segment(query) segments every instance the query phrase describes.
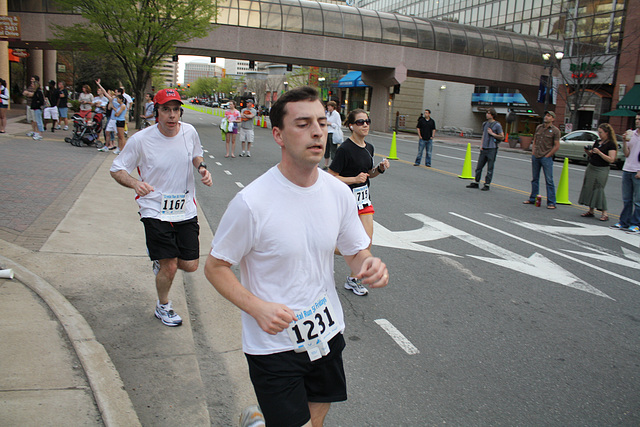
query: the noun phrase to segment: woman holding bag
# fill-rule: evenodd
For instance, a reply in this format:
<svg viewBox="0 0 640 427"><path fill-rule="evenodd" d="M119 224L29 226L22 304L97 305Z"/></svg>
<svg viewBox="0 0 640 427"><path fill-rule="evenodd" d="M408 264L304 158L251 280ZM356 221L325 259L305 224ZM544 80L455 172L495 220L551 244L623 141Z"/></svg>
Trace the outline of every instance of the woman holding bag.
<svg viewBox="0 0 640 427"><path fill-rule="evenodd" d="M325 164L322 170L327 170L329 165L329 159L333 160L335 157L336 150L343 140L343 134L341 128L341 118L339 112L336 111L337 105L335 101L329 101L327 104L327 109L326 113L328 130L328 136L324 156Z"/></svg>
<svg viewBox="0 0 640 427"><path fill-rule="evenodd" d="M585 146L585 150L590 159L584 177L583 184L579 198L578 203L584 205L589 206L589 210L581 215L583 217L593 217L595 208L602 212L600 221L608 221L607 207L607 203L605 195L605 189L608 178L610 168L610 164L616 160L617 148L617 143L614 131L610 124L604 123L598 127L598 132L600 140L594 143L592 147Z"/></svg>

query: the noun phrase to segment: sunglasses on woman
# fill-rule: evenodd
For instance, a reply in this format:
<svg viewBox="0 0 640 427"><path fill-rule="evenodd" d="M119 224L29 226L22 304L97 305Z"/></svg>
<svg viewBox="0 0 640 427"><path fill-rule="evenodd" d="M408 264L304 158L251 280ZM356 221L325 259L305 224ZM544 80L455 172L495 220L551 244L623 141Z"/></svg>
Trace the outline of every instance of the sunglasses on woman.
<svg viewBox="0 0 640 427"><path fill-rule="evenodd" d="M354 120L354 124L358 126L362 126L366 123L367 125L371 124L371 119L359 119L355 121Z"/></svg>

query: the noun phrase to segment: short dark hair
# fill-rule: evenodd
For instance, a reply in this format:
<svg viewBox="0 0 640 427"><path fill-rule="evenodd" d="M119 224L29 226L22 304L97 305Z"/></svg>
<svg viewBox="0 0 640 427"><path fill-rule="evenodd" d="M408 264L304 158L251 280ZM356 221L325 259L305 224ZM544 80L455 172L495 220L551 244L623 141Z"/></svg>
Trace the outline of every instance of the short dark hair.
<svg viewBox="0 0 640 427"><path fill-rule="evenodd" d="M491 107L487 110L487 113L491 114L493 119L495 120L496 116L497 116L497 112L496 112L495 108Z"/></svg>
<svg viewBox="0 0 640 427"><path fill-rule="evenodd" d="M431 110L429 109L425 109L424 111L429 113L430 114L431 114Z"/></svg>
<svg viewBox="0 0 640 427"><path fill-rule="evenodd" d="M275 102L271 108L269 115L272 126L273 127L283 128L284 117L286 114L286 104L293 102L307 101L311 101L311 102L319 100L318 92L314 88L307 86L303 86L298 88L288 91Z"/></svg>

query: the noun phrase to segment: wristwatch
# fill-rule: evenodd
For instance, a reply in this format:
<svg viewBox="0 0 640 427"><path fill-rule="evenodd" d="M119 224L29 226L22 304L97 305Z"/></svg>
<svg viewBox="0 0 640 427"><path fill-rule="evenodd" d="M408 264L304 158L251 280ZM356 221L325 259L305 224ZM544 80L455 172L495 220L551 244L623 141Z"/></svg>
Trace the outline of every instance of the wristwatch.
<svg viewBox="0 0 640 427"><path fill-rule="evenodd" d="M201 162L198 166L197 170L198 169L199 172L199 169L203 167L203 168L207 169L207 165L203 162Z"/></svg>

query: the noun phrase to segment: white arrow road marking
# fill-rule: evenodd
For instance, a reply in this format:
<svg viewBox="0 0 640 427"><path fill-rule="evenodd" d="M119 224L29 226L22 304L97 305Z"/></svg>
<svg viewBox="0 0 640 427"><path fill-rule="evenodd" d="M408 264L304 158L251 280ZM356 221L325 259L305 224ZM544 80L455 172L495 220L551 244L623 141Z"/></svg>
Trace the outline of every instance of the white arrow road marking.
<svg viewBox="0 0 640 427"><path fill-rule="evenodd" d="M500 218L525 228L543 233L555 235L563 235L562 239L566 240L566 236L608 236L633 246L637 247L640 243L640 235L636 235L623 232L620 230L598 225L555 219L556 221L571 225L572 226L554 226L530 223L522 221L502 215L496 214L489 214L489 215ZM581 246L585 246L584 242L574 241Z"/></svg>
<svg viewBox="0 0 640 427"><path fill-rule="evenodd" d="M468 255L468 256L526 274L599 296L612 299L607 295L538 253L534 253L531 257L527 258L494 244L440 222L432 220L421 214L407 214L408 216L421 221L428 220L433 227L442 227L440 231L445 231L450 235L488 252L499 258ZM452 212L450 214L530 244L537 245L515 236Z"/></svg>
<svg viewBox="0 0 640 427"><path fill-rule="evenodd" d="M624 254L628 259L621 258L619 255L614 255L599 253L585 252L569 250L564 250L567 252L587 257L596 259L602 261L608 262L626 267L637 269L640 269L640 255L623 247L622 246L622 250Z"/></svg>
<svg viewBox="0 0 640 427"><path fill-rule="evenodd" d="M388 333L395 342L406 352L411 355L420 353L418 349L396 328L386 319L377 319L373 321L380 326L384 331Z"/></svg>
<svg viewBox="0 0 640 427"><path fill-rule="evenodd" d="M428 223L436 221L426 217L429 221L423 221L424 225L421 229L406 231L400 231L394 232L387 229L385 227L374 221L374 227L373 244L379 246L423 252L450 256L453 257L458 257L460 256L415 243L416 242L424 242L436 240L448 237L452 234L437 230L437 229Z"/></svg>
<svg viewBox="0 0 640 427"><path fill-rule="evenodd" d="M531 230L540 232L561 240L571 242L580 247L589 249L594 252L563 250L563 251L592 258L596 258L616 264L637 269L640 269L640 254L632 251L624 247L620 247L623 253L630 261L621 258L619 254L606 248L587 242L582 241L571 237L571 235L590 236L610 236L623 241L628 242L633 246L637 246L640 241L640 236L630 235L619 230L606 227L555 219L558 221L575 225L570 227L550 226L529 223L502 215L494 214L487 214L495 217L503 219L509 222Z"/></svg>

